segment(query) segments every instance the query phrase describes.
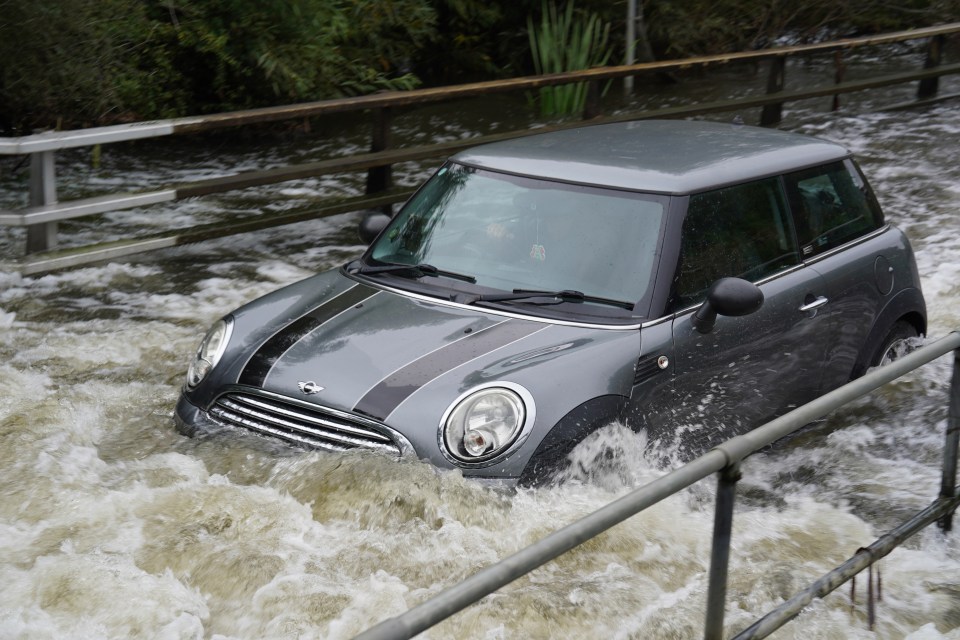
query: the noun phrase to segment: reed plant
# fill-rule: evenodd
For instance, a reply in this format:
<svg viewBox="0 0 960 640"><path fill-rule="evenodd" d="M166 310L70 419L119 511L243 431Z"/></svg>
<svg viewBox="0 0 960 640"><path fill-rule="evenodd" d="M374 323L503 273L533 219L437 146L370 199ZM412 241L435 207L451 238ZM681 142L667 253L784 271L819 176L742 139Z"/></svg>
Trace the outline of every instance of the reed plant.
<svg viewBox="0 0 960 640"><path fill-rule="evenodd" d="M610 54L609 39L610 25L603 23L597 14L582 15L576 12L572 1L567 2L562 12L555 3L544 1L540 24L535 26L532 15L527 20L528 33L535 71L539 75L586 69L606 64ZM538 96L541 115L545 117L578 113L583 110L587 97L587 85L583 82L540 88Z"/></svg>

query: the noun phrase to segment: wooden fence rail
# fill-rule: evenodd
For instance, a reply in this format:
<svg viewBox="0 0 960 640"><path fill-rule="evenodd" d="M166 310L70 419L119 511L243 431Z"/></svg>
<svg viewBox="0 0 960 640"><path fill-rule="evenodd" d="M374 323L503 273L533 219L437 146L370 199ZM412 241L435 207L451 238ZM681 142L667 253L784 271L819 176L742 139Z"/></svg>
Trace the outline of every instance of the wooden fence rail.
<svg viewBox="0 0 960 640"><path fill-rule="evenodd" d="M581 71L371 95L209 115L78 130L46 132L14 138L0 138L0 155L30 155L30 200L27 208L0 212L0 225L27 227L27 241L23 258L12 262L12 268L27 275L140 253L147 250L367 208L384 207L407 199L411 190L392 187L391 168L397 163L442 157L476 144L582 125L582 121L559 123L536 129L507 132L452 142L392 149L391 120L398 109L494 94L531 91L542 87L581 82L590 82L593 89L582 117L596 123L655 118L676 118L762 106L761 125L775 125L780 119L784 102L837 95L919 80L917 100L928 100L937 95L939 77L960 72L960 64L941 64L945 36L960 33L960 22L938 26L853 39L635 65L602 67ZM315 162L186 183L155 191L117 194L61 202L57 199L55 153L66 149L173 135L193 134L234 127L359 111L372 111L372 140L369 152ZM330 174L367 171L366 196L334 200L299 211L259 216L254 220L199 226L187 230L57 251L57 225L59 221L234 190ZM614 79L645 74L677 72L746 62L755 63L767 61L770 66L765 95L606 116L601 115L598 84ZM927 57L921 70L854 81L842 81L842 53L853 49L927 39ZM791 57L834 54L837 72L831 84L799 90L786 91L786 60Z"/></svg>

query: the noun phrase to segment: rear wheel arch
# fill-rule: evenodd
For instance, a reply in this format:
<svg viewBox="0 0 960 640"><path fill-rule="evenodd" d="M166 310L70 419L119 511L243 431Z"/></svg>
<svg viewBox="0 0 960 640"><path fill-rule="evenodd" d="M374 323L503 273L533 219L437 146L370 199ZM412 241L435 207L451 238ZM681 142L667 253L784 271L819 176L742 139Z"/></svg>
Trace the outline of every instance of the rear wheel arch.
<svg viewBox="0 0 960 640"><path fill-rule="evenodd" d="M877 364L876 357L886 351L887 343L896 334L902 334L907 327L914 332L913 337L925 335L927 327L925 305L922 295L918 289L906 289L897 294L884 308L878 316L861 350L850 378L854 379L863 375L867 369Z"/></svg>
<svg viewBox="0 0 960 640"><path fill-rule="evenodd" d="M901 317L901 320L905 321L912 325L916 331L918 336L926 335L927 326L925 317L916 312L909 313Z"/></svg>
<svg viewBox="0 0 960 640"><path fill-rule="evenodd" d="M920 335L916 327L908 321L904 319L899 319L890 329L884 338L869 357L867 361L867 367L874 367L879 366L890 359L895 359L898 355L892 351L897 350L903 342L916 338Z"/></svg>

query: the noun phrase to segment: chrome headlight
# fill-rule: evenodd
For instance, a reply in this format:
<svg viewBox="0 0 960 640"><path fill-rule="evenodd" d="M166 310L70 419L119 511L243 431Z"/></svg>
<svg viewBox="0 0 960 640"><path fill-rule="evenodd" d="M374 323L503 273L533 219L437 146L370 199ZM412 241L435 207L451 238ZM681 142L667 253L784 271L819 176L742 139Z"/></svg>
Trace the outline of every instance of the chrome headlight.
<svg viewBox="0 0 960 640"><path fill-rule="evenodd" d="M191 389L197 386L218 363L229 341L232 332L233 324L232 319L226 318L218 321L211 327L201 342L187 372L186 386Z"/></svg>
<svg viewBox="0 0 960 640"><path fill-rule="evenodd" d="M446 411L441 422L441 450L455 463L482 463L502 454L527 435L524 427L533 423L535 412L532 396L524 388L512 383L496 382L468 392L457 399Z"/></svg>

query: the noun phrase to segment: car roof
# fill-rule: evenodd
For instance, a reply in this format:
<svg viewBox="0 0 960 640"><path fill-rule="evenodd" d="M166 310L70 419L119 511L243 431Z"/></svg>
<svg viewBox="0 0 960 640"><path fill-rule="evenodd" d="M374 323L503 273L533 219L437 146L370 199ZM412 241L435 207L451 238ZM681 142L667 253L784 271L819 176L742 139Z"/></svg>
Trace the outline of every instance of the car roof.
<svg viewBox="0 0 960 640"><path fill-rule="evenodd" d="M804 135L738 124L675 120L646 120L631 122L588 126L528 136L479 146L456 154L452 160L469 166L561 181L667 194L687 194L849 157L850 153L840 145Z"/></svg>

